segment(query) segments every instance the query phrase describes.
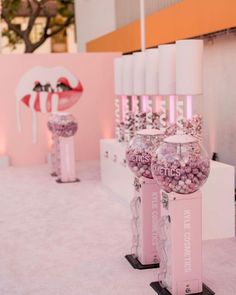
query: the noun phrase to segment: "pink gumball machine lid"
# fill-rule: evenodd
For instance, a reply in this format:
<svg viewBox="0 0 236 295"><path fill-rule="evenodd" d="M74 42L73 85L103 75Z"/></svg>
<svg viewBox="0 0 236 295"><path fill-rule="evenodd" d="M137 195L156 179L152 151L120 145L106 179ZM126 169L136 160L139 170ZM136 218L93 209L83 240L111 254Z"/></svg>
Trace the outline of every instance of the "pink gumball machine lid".
<svg viewBox="0 0 236 295"><path fill-rule="evenodd" d="M165 132L161 130L155 129L143 129L136 132L137 135L149 136L153 136L164 135Z"/></svg>
<svg viewBox="0 0 236 295"><path fill-rule="evenodd" d="M177 144L185 144L196 143L198 142L197 138L194 137L190 135L182 134L184 135L177 134L175 135L174 135L167 137L163 140L163 142Z"/></svg>

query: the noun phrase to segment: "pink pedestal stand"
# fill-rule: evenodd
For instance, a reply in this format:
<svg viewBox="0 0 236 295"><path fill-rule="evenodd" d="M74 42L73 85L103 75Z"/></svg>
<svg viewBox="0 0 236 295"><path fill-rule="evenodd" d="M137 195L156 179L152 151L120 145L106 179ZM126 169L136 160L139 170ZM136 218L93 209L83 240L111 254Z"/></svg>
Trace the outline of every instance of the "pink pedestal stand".
<svg viewBox="0 0 236 295"><path fill-rule="evenodd" d="M60 175L60 154L59 137L55 134L53 132L52 137L52 141L51 158L51 176L56 176Z"/></svg>
<svg viewBox="0 0 236 295"><path fill-rule="evenodd" d="M159 267L159 256L157 252L157 245L159 232L158 231L158 223L160 212L160 188L153 179L147 179L142 177L139 179L135 177L135 195L133 200L131 204L131 208L133 213L132 225L133 231L133 245L132 249L133 253L125 256L126 258L133 267L137 269L144 269L155 268Z"/></svg>
<svg viewBox="0 0 236 295"><path fill-rule="evenodd" d="M80 180L76 178L75 165L74 137L78 127L77 123L72 115L68 113L58 112L52 114L49 119L48 123L48 127L52 134L52 142L53 140L51 155L51 167L52 171L51 175L59 177L55 180L59 183L64 183L77 182Z"/></svg>
<svg viewBox="0 0 236 295"><path fill-rule="evenodd" d="M71 182L75 182L80 181L76 178L75 161L74 140L73 136L69 137L59 137L60 157L60 177L57 181L57 182L62 183Z"/></svg>
<svg viewBox="0 0 236 295"><path fill-rule="evenodd" d="M134 197L131 203L131 208L133 215L132 223L133 233L133 244L131 252L132 254L125 256L126 258L134 268L141 269L155 268L159 267L159 256L157 252L157 244L159 233L158 222L160 215L160 187L153 179L151 168L152 153L157 148L164 137L163 131L152 129L144 129L138 131L126 150L126 159L129 166L135 176L134 186L135 190Z"/></svg>
<svg viewBox="0 0 236 295"><path fill-rule="evenodd" d="M200 191L190 194L167 193L161 190L161 204L160 235L160 266L159 282L151 283L151 287L160 295L175 295L196 294L211 295L215 293L209 289L206 285L202 284L202 220L201 216L202 212L202 196Z"/></svg>

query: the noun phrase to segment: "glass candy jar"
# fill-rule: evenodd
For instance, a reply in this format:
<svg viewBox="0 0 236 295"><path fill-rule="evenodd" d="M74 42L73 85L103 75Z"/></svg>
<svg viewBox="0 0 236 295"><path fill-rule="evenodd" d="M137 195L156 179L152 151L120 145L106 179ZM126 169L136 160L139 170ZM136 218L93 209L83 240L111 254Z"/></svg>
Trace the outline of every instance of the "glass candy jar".
<svg viewBox="0 0 236 295"><path fill-rule="evenodd" d="M157 149L154 154L152 162L152 173L154 178L161 187L168 193L173 192L181 194L190 194L200 189L200 188L206 181L210 172L210 161L205 151L196 138L190 135L175 135L165 138Z"/></svg>
<svg viewBox="0 0 236 295"><path fill-rule="evenodd" d="M68 137L72 136L77 132L78 126L78 125L75 119L71 114L64 112L60 112L56 113L53 113L50 117L48 123L48 127L51 132L56 135L60 137Z"/></svg>
<svg viewBox="0 0 236 295"><path fill-rule="evenodd" d="M139 130L131 141L127 149L126 154L126 159L129 166L132 171L136 177L144 177L149 179L153 179L151 168L152 153L155 151L164 137L164 132L159 130L151 129L142 129L144 130Z"/></svg>

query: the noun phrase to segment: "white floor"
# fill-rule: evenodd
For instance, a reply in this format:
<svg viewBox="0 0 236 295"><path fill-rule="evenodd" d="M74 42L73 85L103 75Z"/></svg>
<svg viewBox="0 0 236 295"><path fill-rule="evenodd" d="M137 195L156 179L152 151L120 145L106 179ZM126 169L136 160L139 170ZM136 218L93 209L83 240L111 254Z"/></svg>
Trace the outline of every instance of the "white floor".
<svg viewBox="0 0 236 295"><path fill-rule="evenodd" d="M149 286L149 283L157 279L157 270L140 271L133 270L124 259L124 255L130 252L130 214L128 202L113 194L102 185L99 179L99 167L97 162L87 162L78 164L78 172L81 182L72 184L57 184L49 175L48 167L40 166L25 168L10 168L0 171L0 295L104 295L148 295L155 294ZM217 295L236 295L236 239L229 240L213 241L204 243L204 281L215 290Z"/></svg>

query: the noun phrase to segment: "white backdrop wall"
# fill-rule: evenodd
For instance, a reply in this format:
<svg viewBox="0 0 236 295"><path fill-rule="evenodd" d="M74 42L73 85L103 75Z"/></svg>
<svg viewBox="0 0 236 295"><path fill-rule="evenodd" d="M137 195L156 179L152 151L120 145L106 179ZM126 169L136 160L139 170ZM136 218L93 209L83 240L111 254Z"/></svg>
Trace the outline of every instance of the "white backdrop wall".
<svg viewBox="0 0 236 295"><path fill-rule="evenodd" d="M203 96L194 98L194 112L197 112L203 115L204 119L204 144L211 156L213 152L217 152L221 162L227 163L236 166L236 34L231 34L204 41L204 92Z"/></svg>
<svg viewBox="0 0 236 295"><path fill-rule="evenodd" d="M86 45L87 42L100 36L110 32L116 29L115 8L115 0L76 0L76 19L77 37L78 51L81 52L85 51Z"/></svg>
<svg viewBox="0 0 236 295"><path fill-rule="evenodd" d="M138 0L115 0L116 4L116 24L118 28L133 22L134 21L140 18L140 1ZM179 2L183 0L145 0L145 9L146 15L149 15L155 12L168 7Z"/></svg>

